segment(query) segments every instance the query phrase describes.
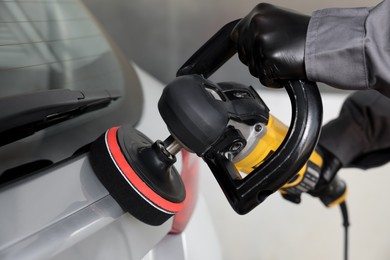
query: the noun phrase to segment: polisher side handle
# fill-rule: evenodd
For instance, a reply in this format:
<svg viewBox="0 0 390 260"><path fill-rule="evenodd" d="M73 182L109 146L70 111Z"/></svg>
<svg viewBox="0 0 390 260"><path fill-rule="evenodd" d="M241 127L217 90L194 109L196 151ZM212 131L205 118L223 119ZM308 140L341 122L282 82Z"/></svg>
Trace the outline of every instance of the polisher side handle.
<svg viewBox="0 0 390 260"><path fill-rule="evenodd" d="M236 25L241 19L239 19L229 23L224 26L215 34L189 58L177 72L176 76L195 74L201 75L205 78L209 77L234 55L236 52L233 41L230 38L230 34L233 29Z"/></svg>

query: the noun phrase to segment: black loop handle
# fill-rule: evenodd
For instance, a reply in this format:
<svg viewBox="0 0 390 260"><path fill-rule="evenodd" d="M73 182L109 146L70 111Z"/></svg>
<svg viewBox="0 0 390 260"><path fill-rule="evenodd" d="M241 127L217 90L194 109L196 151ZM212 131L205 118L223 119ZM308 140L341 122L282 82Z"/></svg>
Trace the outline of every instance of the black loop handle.
<svg viewBox="0 0 390 260"><path fill-rule="evenodd" d="M241 19L230 22L223 27L215 34L191 56L177 72L176 76L195 74L201 75L205 78L207 78L213 74L217 70L236 53L236 49L234 48L234 44L230 38L230 34L236 25Z"/></svg>
<svg viewBox="0 0 390 260"><path fill-rule="evenodd" d="M242 199L236 206L242 212L248 212L264 200L269 195L278 190L296 174L305 164L314 150L317 144L321 129L322 119L322 103L319 91L315 83L306 81L287 81L284 86L288 93L292 107L292 116L290 126L287 134L284 140L278 149L237 186L237 193ZM257 198L257 203L244 203L245 200Z"/></svg>

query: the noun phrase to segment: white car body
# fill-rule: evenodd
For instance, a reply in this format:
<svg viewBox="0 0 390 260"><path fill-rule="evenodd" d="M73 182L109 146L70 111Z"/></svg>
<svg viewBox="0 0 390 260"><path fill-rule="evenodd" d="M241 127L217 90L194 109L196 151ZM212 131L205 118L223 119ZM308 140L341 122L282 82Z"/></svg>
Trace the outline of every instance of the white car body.
<svg viewBox="0 0 390 260"><path fill-rule="evenodd" d="M1 223L0 242L0 259L143 259L147 260L170 259L221 259L221 253L217 237L201 191L192 217L185 231L180 234L168 234L172 226L172 219L160 226L150 226L141 222L122 210L95 176L88 161L87 155L82 155L66 161L38 174L0 190ZM153 139L162 138L168 135L166 128L159 116L157 109L157 101L163 89L163 85L138 68L137 73L144 88L144 113L141 121L137 128ZM181 167L180 162L177 166L179 171Z"/></svg>
<svg viewBox="0 0 390 260"><path fill-rule="evenodd" d="M124 211L111 196L94 174L88 158L88 145L107 129L118 124L132 124L153 140L167 138L168 131L157 110L157 103L164 86L133 64L127 62L113 44L99 28L79 1L56 2L0 2L0 39L0 107L6 100L38 92L63 93L56 88L77 92L79 88L86 87L93 91L97 88L122 88L120 98L111 101L109 105L95 111L73 115L57 124L51 125L15 139L8 139L0 147L0 259L184 259L221 259L221 251L208 209L201 192L187 227L179 234L170 234L173 222L173 217L160 226L151 226L143 223ZM47 114L42 122L49 121L69 114ZM0 114L3 130L7 125L4 109ZM25 104L14 102L11 109L17 110ZM180 173L183 168L178 157L177 169ZM194 155L188 163L198 160ZM33 165L39 165L37 169L28 169ZM22 111L28 114L35 111Z"/></svg>

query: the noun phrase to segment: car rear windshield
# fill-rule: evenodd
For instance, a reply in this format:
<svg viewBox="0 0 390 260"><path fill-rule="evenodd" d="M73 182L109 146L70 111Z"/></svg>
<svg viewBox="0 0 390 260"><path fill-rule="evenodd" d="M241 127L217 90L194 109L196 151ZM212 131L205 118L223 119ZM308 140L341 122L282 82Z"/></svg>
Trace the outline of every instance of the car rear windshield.
<svg viewBox="0 0 390 260"><path fill-rule="evenodd" d="M112 126L123 124L135 125L141 116L143 102L141 85L134 69L96 22L80 1L74 0L0 0L0 185L21 178L69 158L86 153L90 143Z"/></svg>
<svg viewBox="0 0 390 260"><path fill-rule="evenodd" d="M0 98L29 93L55 89L90 90L120 89L124 87L123 77L117 60L104 36L88 13L77 1L71 0L46 1L34 0L22 0L16 1L0 0Z"/></svg>

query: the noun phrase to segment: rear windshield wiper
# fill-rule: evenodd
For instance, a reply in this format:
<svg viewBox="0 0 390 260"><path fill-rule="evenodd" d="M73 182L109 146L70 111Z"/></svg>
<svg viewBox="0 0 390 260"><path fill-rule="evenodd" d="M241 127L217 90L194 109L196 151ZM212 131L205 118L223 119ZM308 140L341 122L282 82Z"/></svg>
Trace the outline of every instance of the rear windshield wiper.
<svg viewBox="0 0 390 260"><path fill-rule="evenodd" d="M0 146L7 144L33 134L38 131L53 125L75 117L85 113L100 109L107 106L113 101L117 99L121 96L119 91L107 90L96 91L92 90L83 91L81 90L74 90L62 89L60 90L51 90L15 96L0 98Z"/></svg>

